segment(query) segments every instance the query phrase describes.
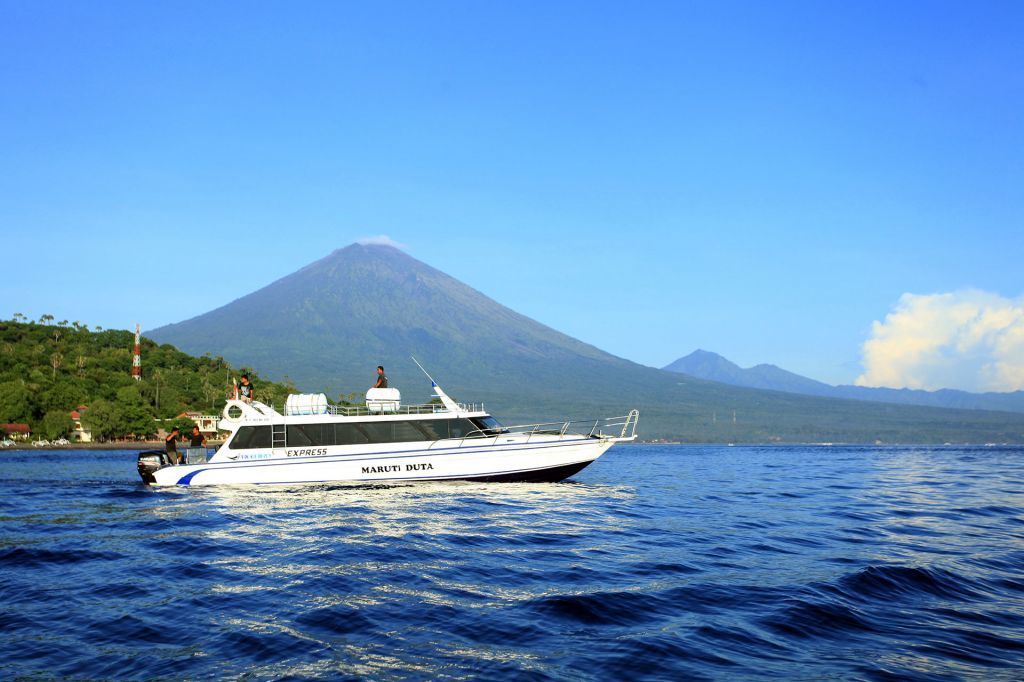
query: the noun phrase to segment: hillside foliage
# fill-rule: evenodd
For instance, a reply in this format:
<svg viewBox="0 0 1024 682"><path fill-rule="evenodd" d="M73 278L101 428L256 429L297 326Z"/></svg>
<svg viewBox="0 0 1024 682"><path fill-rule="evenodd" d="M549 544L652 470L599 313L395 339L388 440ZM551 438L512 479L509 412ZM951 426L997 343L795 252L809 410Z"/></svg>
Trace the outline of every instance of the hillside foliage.
<svg viewBox="0 0 1024 682"><path fill-rule="evenodd" d="M83 414L84 425L92 429L96 438L109 439L130 435L142 436L157 433L159 419L171 419L188 410L214 414L222 409L233 381L246 370L256 386L258 399L280 405L295 388L289 381L278 382L263 381L254 371L231 367L222 357L193 357L167 344L159 345L144 337L141 342L142 381L135 381L131 375L134 334L126 330L91 329L79 322L55 321L47 314L36 323L16 314L15 320L0 321L0 423L28 423L35 433L51 438L68 433L73 426L69 414L81 405L90 406Z"/></svg>

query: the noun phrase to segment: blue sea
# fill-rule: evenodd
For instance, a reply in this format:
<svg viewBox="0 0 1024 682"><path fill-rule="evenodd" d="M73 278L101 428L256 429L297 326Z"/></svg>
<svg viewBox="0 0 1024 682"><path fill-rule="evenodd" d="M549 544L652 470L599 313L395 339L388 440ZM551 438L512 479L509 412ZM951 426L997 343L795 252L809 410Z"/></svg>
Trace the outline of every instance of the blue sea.
<svg viewBox="0 0 1024 682"><path fill-rule="evenodd" d="M139 483L131 451L0 451L0 679L35 678L115 679L590 680L880 680L1023 679L1024 675L1024 449L996 447L723 447L620 445L571 480L557 484L439 484L152 490Z"/></svg>

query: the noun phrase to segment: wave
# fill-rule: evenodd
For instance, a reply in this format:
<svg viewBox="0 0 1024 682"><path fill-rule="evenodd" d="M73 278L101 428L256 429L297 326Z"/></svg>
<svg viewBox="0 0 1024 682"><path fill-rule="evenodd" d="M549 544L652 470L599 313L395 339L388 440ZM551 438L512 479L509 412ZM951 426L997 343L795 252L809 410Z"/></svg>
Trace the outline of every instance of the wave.
<svg viewBox="0 0 1024 682"><path fill-rule="evenodd" d="M20 567L40 567L50 565L61 565L97 561L111 561L123 558L123 555L108 551L96 551L82 548L57 550L38 547L10 547L0 550L0 564L11 568Z"/></svg>
<svg viewBox="0 0 1024 682"><path fill-rule="evenodd" d="M850 575L841 577L833 586L835 591L845 597L859 601L891 601L923 596L929 596L958 601L973 601L985 598L984 587L964 574L937 567L870 565Z"/></svg>

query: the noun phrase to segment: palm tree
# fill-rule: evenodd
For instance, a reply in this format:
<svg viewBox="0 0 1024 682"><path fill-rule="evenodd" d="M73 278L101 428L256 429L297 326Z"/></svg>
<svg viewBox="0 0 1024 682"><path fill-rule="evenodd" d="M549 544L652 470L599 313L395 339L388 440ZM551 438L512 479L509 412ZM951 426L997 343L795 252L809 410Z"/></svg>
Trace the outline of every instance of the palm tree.
<svg viewBox="0 0 1024 682"><path fill-rule="evenodd" d="M155 380L155 411L158 417L159 416L160 402L160 383L164 373L161 368L157 367L153 372L153 376Z"/></svg>
<svg viewBox="0 0 1024 682"><path fill-rule="evenodd" d="M51 322L55 319L53 315L49 314L43 314L40 318L39 323L45 325Z"/></svg>
<svg viewBox="0 0 1024 682"><path fill-rule="evenodd" d="M217 388L210 383L208 379L204 377L202 385L202 392L205 398L210 401L211 410L215 409L215 403L218 393Z"/></svg>

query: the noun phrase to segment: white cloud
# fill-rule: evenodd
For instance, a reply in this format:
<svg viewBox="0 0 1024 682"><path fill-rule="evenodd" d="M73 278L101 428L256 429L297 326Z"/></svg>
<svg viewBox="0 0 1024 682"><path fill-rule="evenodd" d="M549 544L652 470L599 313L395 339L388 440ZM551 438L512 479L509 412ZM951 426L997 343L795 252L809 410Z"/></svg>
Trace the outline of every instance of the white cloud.
<svg viewBox="0 0 1024 682"><path fill-rule="evenodd" d="M946 293L925 295L904 294L883 322L873 322L871 337L863 345L863 373L856 381L857 385L933 390L951 388L972 391L1011 391L1024 389L1024 297L1011 299L977 289Z"/></svg>
<svg viewBox="0 0 1024 682"><path fill-rule="evenodd" d="M361 245L377 245L388 246L403 250L407 249L407 245L403 244L392 239L386 235L378 235L376 236L364 237L357 240L357 243Z"/></svg>

